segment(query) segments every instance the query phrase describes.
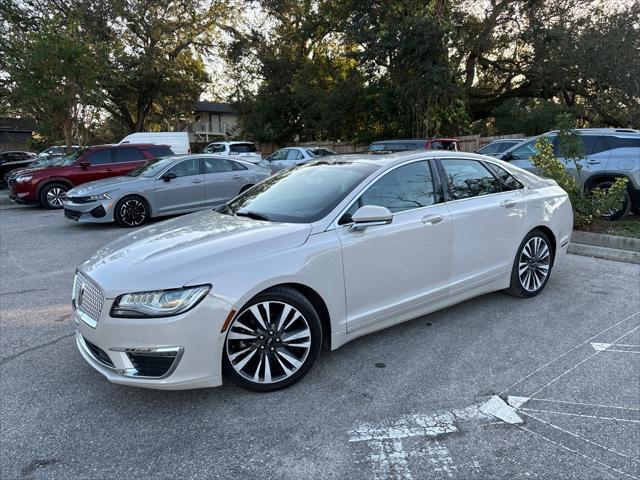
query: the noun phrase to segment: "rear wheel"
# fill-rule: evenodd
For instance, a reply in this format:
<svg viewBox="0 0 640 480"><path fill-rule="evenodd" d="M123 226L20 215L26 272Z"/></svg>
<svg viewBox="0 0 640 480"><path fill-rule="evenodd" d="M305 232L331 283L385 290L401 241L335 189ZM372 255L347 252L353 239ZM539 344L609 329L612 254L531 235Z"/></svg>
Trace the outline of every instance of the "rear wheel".
<svg viewBox="0 0 640 480"><path fill-rule="evenodd" d="M551 241L545 233L537 229L529 232L522 242L516 255L512 269L510 287L505 291L514 296L525 298L532 297L540 293L544 288L550 275L553 263L553 256L554 254Z"/></svg>
<svg viewBox="0 0 640 480"><path fill-rule="evenodd" d="M631 205L631 201L630 196L628 191L625 191L624 199L622 204L618 210L611 210L603 214L603 218L610 221L617 220L625 216L629 211ZM593 189L607 190L613 185L613 181L609 180L605 180L607 181L602 181L593 186Z"/></svg>
<svg viewBox="0 0 640 480"><path fill-rule="evenodd" d="M116 206L114 213L114 218L117 224L126 228L132 228L142 225L149 217L149 210L145 200L137 196L127 196L119 201Z"/></svg>
<svg viewBox="0 0 640 480"><path fill-rule="evenodd" d="M54 183L50 183L43 186L40 191L39 196L40 203L46 208L51 209L59 209L63 207L63 201L66 193L69 189L68 185L63 183L55 182Z"/></svg>
<svg viewBox="0 0 640 480"><path fill-rule="evenodd" d="M286 387L300 380L309 370L319 355L322 342L322 330L319 317L309 300L296 290L285 287L277 287L257 295L235 318L229 327L223 353L223 374L233 382L242 387L258 391L270 391Z"/></svg>

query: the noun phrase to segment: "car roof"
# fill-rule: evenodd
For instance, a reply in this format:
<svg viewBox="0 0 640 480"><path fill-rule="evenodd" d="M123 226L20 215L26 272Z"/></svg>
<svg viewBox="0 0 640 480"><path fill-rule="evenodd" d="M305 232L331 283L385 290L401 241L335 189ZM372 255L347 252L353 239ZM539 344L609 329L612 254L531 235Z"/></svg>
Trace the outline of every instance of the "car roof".
<svg viewBox="0 0 640 480"><path fill-rule="evenodd" d="M224 144L228 145L237 144L253 144L255 143L251 141L247 141L242 140L238 141L217 141L211 142L207 145L218 144Z"/></svg>
<svg viewBox="0 0 640 480"><path fill-rule="evenodd" d="M468 152L437 150L418 150L420 151L396 152L381 156L367 153L347 154L340 154L331 156L325 159L316 161L316 163L364 163L374 165L382 168L405 162L408 160L418 159L453 158L461 158L461 157L486 161L493 161L496 159L487 156Z"/></svg>
<svg viewBox="0 0 640 480"><path fill-rule="evenodd" d="M521 142L526 139L524 138L512 138L508 139L499 139L493 140L482 146L484 146L496 143L516 142Z"/></svg>
<svg viewBox="0 0 640 480"><path fill-rule="evenodd" d="M634 136L640 134L640 130L628 128L579 128L574 130L582 134L588 134L611 135L622 135L629 134ZM559 133L559 130L553 130L551 131L545 133L547 134L555 134Z"/></svg>
<svg viewBox="0 0 640 480"><path fill-rule="evenodd" d="M424 139L423 138L407 139L392 139L375 141L370 144L389 143L413 143L417 142L438 141L459 141L455 138L437 137L433 137Z"/></svg>

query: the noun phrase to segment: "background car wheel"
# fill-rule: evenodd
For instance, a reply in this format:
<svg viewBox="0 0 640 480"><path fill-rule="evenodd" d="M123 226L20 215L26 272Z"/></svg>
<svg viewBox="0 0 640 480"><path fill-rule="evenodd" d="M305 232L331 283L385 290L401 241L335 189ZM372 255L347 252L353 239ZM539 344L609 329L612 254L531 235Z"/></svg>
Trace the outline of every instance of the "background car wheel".
<svg viewBox="0 0 640 480"><path fill-rule="evenodd" d="M114 213L114 218L117 224L126 228L132 228L142 225L149 217L149 210L146 202L143 198L136 196L127 196L119 201L116 206Z"/></svg>
<svg viewBox="0 0 640 480"><path fill-rule="evenodd" d="M554 253L551 241L545 233L539 230L531 230L521 243L515 258L512 269L510 287L505 291L511 295L524 298L532 297L540 293L544 288L549 278L553 264Z"/></svg>
<svg viewBox="0 0 640 480"><path fill-rule="evenodd" d="M603 218L610 221L617 220L625 216L629 211L631 202L629 192L625 190L625 194L622 206L618 210L609 212L603 215ZM608 180L600 182L593 186L593 189L601 189L606 190L612 186L613 182Z"/></svg>
<svg viewBox="0 0 640 480"><path fill-rule="evenodd" d="M40 203L46 208L51 209L58 209L63 208L63 200L65 195L69 188L65 183L51 183L42 187L39 196Z"/></svg>
<svg viewBox="0 0 640 480"><path fill-rule="evenodd" d="M318 357L322 343L322 328L317 312L307 298L295 289L284 287L276 287L260 294L250 301L235 318L228 330L223 353L223 373L230 380L241 387L258 391L269 391L284 388L296 382L306 374Z"/></svg>
<svg viewBox="0 0 640 480"><path fill-rule="evenodd" d="M246 185L244 186L240 189L239 194L240 194L246 191L252 187L254 186L252 185Z"/></svg>

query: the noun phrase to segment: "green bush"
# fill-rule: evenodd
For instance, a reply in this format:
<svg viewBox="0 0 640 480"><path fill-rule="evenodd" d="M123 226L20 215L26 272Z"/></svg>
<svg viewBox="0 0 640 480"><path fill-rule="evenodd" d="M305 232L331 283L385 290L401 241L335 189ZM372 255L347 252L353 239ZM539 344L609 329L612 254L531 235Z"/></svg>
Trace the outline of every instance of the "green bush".
<svg viewBox="0 0 640 480"><path fill-rule="evenodd" d="M580 133L567 127L564 121L559 133L559 153L568 161L573 163L577 176L572 176L561 161L554 154L552 145L546 136L541 136L536 143L537 154L531 157L532 163L540 172L544 176L555 180L561 188L565 190L569 196L573 208L574 218L574 225L578 227L590 225L595 221L601 218L608 212L619 210L623 202L628 180L622 177L616 179L611 187L605 190L601 189L585 190L581 177L582 166L580 162L586 158L584 148L580 137Z"/></svg>

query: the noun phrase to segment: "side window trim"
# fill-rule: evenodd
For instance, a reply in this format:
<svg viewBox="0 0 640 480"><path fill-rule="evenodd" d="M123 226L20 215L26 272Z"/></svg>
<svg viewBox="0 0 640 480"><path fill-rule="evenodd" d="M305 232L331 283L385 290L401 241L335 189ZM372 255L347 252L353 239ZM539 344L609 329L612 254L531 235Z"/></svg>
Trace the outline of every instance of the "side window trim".
<svg viewBox="0 0 640 480"><path fill-rule="evenodd" d="M500 184L504 186L507 190L498 193L505 193L505 191L513 191L520 190L524 189L524 184L517 179L513 174L499 165L492 162L482 161L481 162L485 167L496 179ZM509 175L519 184L519 188L512 188L503 180L497 175L495 171L488 166L489 164L493 165L500 169L504 171Z"/></svg>

